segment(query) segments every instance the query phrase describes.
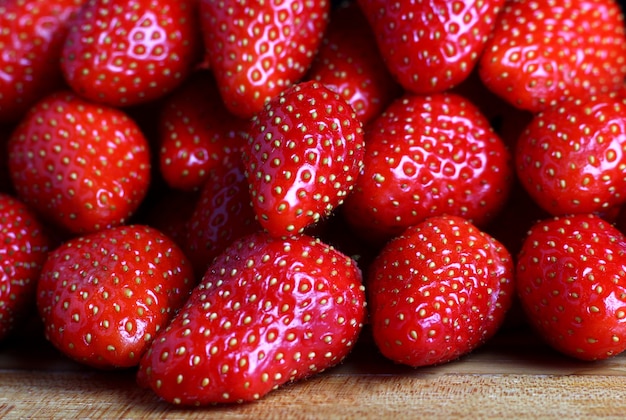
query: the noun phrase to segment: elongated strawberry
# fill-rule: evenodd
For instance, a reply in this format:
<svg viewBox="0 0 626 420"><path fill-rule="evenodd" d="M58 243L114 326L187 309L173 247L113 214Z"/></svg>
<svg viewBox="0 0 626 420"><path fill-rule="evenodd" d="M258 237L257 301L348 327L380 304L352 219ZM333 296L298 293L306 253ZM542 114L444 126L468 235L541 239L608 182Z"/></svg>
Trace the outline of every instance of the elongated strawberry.
<svg viewBox="0 0 626 420"><path fill-rule="evenodd" d="M519 180L536 202L549 213L556 215L579 213L604 212L626 201L624 169L626 161L623 151L626 146L626 100L602 95L562 101L558 107L548 109L536 115L519 138L515 152L516 169Z"/></svg>
<svg viewBox="0 0 626 420"><path fill-rule="evenodd" d="M496 240L483 232L464 219L454 216L435 216L411 227L387 244L373 262L367 281L370 321L375 342L382 353L393 361L415 367L443 363L459 358L481 345L497 331L511 305L515 290L513 279L513 261L508 251Z"/></svg>
<svg viewBox="0 0 626 420"><path fill-rule="evenodd" d="M594 94L611 92L620 88L626 75L626 36L623 15L617 0L513 0L506 3L480 60L479 69L481 78L487 87L517 107L535 112L552 106L566 97L583 98Z"/></svg>
<svg viewBox="0 0 626 420"><path fill-rule="evenodd" d="M458 84L468 76L474 67L496 22L496 17L505 0L459 0L455 1L443 0L420 1L408 0L358 0L376 36L377 45L390 71L404 88L415 93L428 93L441 92Z"/></svg>
<svg viewBox="0 0 626 420"><path fill-rule="evenodd" d="M363 134L361 123L350 105L337 94L317 82L309 81L292 86L268 103L266 107L253 118L243 154L246 174L249 183L253 206L261 225L272 234L278 236L295 234L332 212L353 188L362 166L363 148Z"/></svg>
<svg viewBox="0 0 626 420"><path fill-rule="evenodd" d="M188 76L197 62L201 59L201 37L196 2L191 0L87 0L73 20L62 50L61 65L66 80L74 91L91 100L113 106L126 106L146 102L160 97L170 92Z"/></svg>
<svg viewBox="0 0 626 420"><path fill-rule="evenodd" d="M0 49L2 53L0 57L0 123L17 122L35 102L55 90L64 86L59 62L63 43L67 32L67 23L71 16L85 0L5 0L0 3Z"/></svg>
<svg viewBox="0 0 626 420"><path fill-rule="evenodd" d="M155 229L139 224L108 229L95 233L70 239L51 252L43 267L37 287L37 306L45 327L46 338L65 355L81 363L99 368L135 367L159 330L166 325L185 301L195 284L191 266L182 252L171 239Z"/></svg>
<svg viewBox="0 0 626 420"><path fill-rule="evenodd" d="M225 105L233 113L244 118L248 118L261 111L267 101L275 97L283 90L298 81L304 76L316 54L329 18L330 1L289 0L281 1L238 0L227 2L220 0L200 0L202 31L211 68L215 75Z"/></svg>
<svg viewBox="0 0 626 420"><path fill-rule="evenodd" d="M41 270L50 248L53 244L35 213L18 199L4 193L0 193L0 259L0 340L4 339L14 331L31 313L35 307L36 289Z"/></svg>
<svg viewBox="0 0 626 420"><path fill-rule="evenodd" d="M322 83L328 88L340 94L353 108L363 123L367 124L372 118L376 116L394 99L401 93L401 87L393 78L387 68L378 49L373 47L376 41L375 36L363 14L356 2L351 2L333 10L330 21L321 45L308 73L307 78Z"/></svg>
<svg viewBox="0 0 626 420"><path fill-rule="evenodd" d="M162 176L170 187L185 190L199 190L208 178L212 168L223 165L230 160L239 161L243 137L248 122L235 116L226 109L219 94L215 80L209 72L201 71L194 74L178 89L164 100L159 121L159 167Z"/></svg>
<svg viewBox="0 0 626 420"><path fill-rule="evenodd" d="M544 340L557 350L572 357L585 360L599 360L614 356L626 350L626 238L615 227L594 215L580 214L546 219L535 224L531 229L521 249L516 269L517 290L523 307L530 323Z"/></svg>
<svg viewBox="0 0 626 420"><path fill-rule="evenodd" d="M163 399L176 404L189 405L251 401L261 398L274 389L286 383L311 376L339 363L350 351L360 333L365 315L365 299L360 272L352 260L328 246L307 236L301 236L283 240L274 238L265 233L258 233L238 240L216 259L181 311L171 323L155 340L141 362L138 377L139 383L150 388Z"/></svg>
<svg viewBox="0 0 626 420"><path fill-rule="evenodd" d="M494 217L504 204L509 193L513 172L510 154L500 138L494 133L485 117L473 104L458 95L447 93L424 96L407 93L392 103L383 114L370 123L365 134L364 168L353 191L346 199L342 209L346 219L359 235L373 242L383 242L399 234L407 228L431 216L447 214L462 216L481 226Z"/></svg>
<svg viewBox="0 0 626 420"><path fill-rule="evenodd" d="M146 140L134 121L123 112L117 109L89 102L68 91L60 91L46 97L33 107L12 134L8 145L10 174L19 197L47 220L52 221L56 226L73 233L85 233L124 223L135 211L145 196L150 182L150 151Z"/></svg>

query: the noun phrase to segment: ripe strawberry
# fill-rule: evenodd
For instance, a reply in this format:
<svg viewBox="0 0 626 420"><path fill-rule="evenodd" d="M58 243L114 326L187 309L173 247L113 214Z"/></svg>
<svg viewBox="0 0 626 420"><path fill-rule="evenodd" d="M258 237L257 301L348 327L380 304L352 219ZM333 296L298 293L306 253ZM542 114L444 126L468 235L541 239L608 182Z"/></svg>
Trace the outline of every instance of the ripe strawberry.
<svg viewBox="0 0 626 420"><path fill-rule="evenodd" d="M519 139L515 153L516 168L519 179L533 199L544 209L551 214L587 213L605 211L626 201L626 180L624 176L626 157L623 152L626 145L626 100L606 96L586 97L562 101L558 107L551 108L537 114Z"/></svg>
<svg viewBox="0 0 626 420"><path fill-rule="evenodd" d="M66 80L73 90L88 99L112 106L126 106L150 101L172 91L189 75L197 62L201 59L202 43L196 4L193 0L87 0L73 20L62 50L61 67Z"/></svg>
<svg viewBox="0 0 626 420"><path fill-rule="evenodd" d="M613 226L594 215L578 214L543 220L532 227L522 247L516 269L517 290L523 307L531 324L545 341L557 350L572 357L584 360L605 359L623 352L626 348L626 238Z"/></svg>
<svg viewBox="0 0 626 420"><path fill-rule="evenodd" d="M233 163L214 168L210 171L208 179L201 191L193 211L186 224L185 235L185 250L199 276L203 275L213 259L223 252L234 240L260 230L261 226L257 222L250 198L247 181L241 163Z"/></svg>
<svg viewBox="0 0 626 420"><path fill-rule="evenodd" d="M190 265L182 252L171 239L155 229L140 225L130 225L108 229L95 233L70 239L51 252L42 270L37 289L37 306L45 327L46 338L65 355L81 363L99 368L131 367L136 365L158 331L167 324L177 310L183 305L195 283Z"/></svg>
<svg viewBox="0 0 626 420"><path fill-rule="evenodd" d="M226 109L220 97L215 81L210 73L202 71L194 74L177 90L165 99L158 124L160 143L159 158L161 175L170 187L185 190L199 190L207 179L213 167L223 165L230 160L239 160L243 138L243 132L247 122L235 116Z"/></svg>
<svg viewBox="0 0 626 420"><path fill-rule="evenodd" d="M370 319L374 341L383 354L393 361L415 367L448 362L468 353L489 339L500 327L515 295L513 279L513 264L510 254L498 241L481 231L466 220L455 216L435 216L409 228L403 233L386 244L371 266L367 284Z"/></svg>
<svg viewBox="0 0 626 420"><path fill-rule="evenodd" d="M363 10L376 36L377 45L385 60L390 71L404 88L415 93L428 93L441 92L458 84L468 76L476 64L496 21L496 17L505 0L484 0L479 2L472 0L451 1L447 0L416 1L412 0L358 0L359 4Z"/></svg>
<svg viewBox="0 0 626 420"><path fill-rule="evenodd" d="M59 63L63 42L67 31L67 21L84 1L80 0L5 0L0 3L0 49L2 53L0 57L0 123L17 122L36 101L64 84Z"/></svg>
<svg viewBox="0 0 626 420"><path fill-rule="evenodd" d="M510 154L499 137L494 133L486 119L474 105L458 95L447 93L424 96L408 93L392 103L383 114L370 123L365 135L364 168L352 193L346 198L343 208L347 220L359 235L373 243L382 243L430 216L446 214L462 216L481 226L485 224L498 213L508 196L513 175Z"/></svg>
<svg viewBox="0 0 626 420"><path fill-rule="evenodd" d="M342 203L345 197L352 189L362 167L363 139L361 124L351 106L343 98L317 82L309 81L292 86L284 91L252 119L248 142L244 147L243 157L254 209L262 226L272 234L278 236L295 234L329 214Z"/></svg>
<svg viewBox="0 0 626 420"><path fill-rule="evenodd" d="M535 112L554 105L568 96L578 98L619 89L626 75L626 38L623 15L617 2L613 0L512 0L507 2L498 18L497 24L478 65L481 78L487 87L517 107Z"/></svg>
<svg viewBox="0 0 626 420"><path fill-rule="evenodd" d="M327 88L340 94L353 108L363 123L367 124L372 118L376 116L394 99L401 93L401 88L395 81L388 70L377 48L372 48L375 43L375 37L364 16L357 4L352 2L337 8L332 12L330 22L319 50L306 77L324 84Z"/></svg>
<svg viewBox="0 0 626 420"><path fill-rule="evenodd" d="M52 242L34 212L18 199L0 192L0 246L0 340L4 339L13 332L20 323L29 316L35 305L36 286L43 265Z"/></svg>
<svg viewBox="0 0 626 420"><path fill-rule="evenodd" d="M206 52L226 106L231 112L243 118L248 118L261 111L267 101L275 97L283 90L299 80L304 76L316 54L329 18L330 3L326 0L317 0L255 1L239 0L227 2L220 0L200 0L201 24Z"/></svg>
<svg viewBox="0 0 626 420"><path fill-rule="evenodd" d="M148 144L135 123L123 111L85 101L69 91L60 91L46 97L33 107L12 134L9 143L9 167L13 183L20 198L57 226L74 233L85 233L124 223L137 208L145 196L150 180L150 160Z"/></svg>
<svg viewBox="0 0 626 420"><path fill-rule="evenodd" d="M365 316L365 299L360 272L352 260L330 247L305 235L283 240L272 237L265 233L257 233L238 240L216 259L181 311L171 323L154 341L139 365L138 382L169 402L186 405L251 401L261 398L272 390L286 383L303 379L338 364L349 352L359 336Z"/></svg>

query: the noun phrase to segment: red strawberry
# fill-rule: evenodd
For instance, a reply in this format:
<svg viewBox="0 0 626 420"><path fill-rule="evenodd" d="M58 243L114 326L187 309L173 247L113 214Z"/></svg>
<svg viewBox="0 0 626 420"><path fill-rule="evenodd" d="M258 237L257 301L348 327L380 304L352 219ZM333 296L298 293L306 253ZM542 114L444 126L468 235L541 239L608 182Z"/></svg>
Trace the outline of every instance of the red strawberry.
<svg viewBox="0 0 626 420"><path fill-rule="evenodd" d="M61 65L65 78L74 91L91 100L114 106L124 106L147 102L170 92L185 80L201 57L202 47L196 0L87 0L72 23L63 47Z"/></svg>
<svg viewBox="0 0 626 420"><path fill-rule="evenodd" d="M231 163L211 170L192 213L186 224L185 235L185 249L197 273L202 276L214 258L223 252L225 248L237 239L260 230L261 227L257 221L251 203L248 187L248 183L241 164Z"/></svg>
<svg viewBox="0 0 626 420"><path fill-rule="evenodd" d="M348 5L339 7L332 12L330 22L319 50L312 64L307 77L322 83L328 88L338 93L353 107L361 121L365 124L380 113L387 105L401 93L401 89L389 72L377 48L371 47L376 44L375 37L357 3L348 3Z"/></svg>
<svg viewBox="0 0 626 420"><path fill-rule="evenodd" d="M272 101L252 119L248 143L244 148L244 161L254 209L262 226L272 234L278 236L295 234L329 214L342 203L346 195L351 191L362 166L363 140L361 124L352 108L343 98L317 82L308 81L288 88Z"/></svg>
<svg viewBox="0 0 626 420"><path fill-rule="evenodd" d="M539 222L532 227L522 247L516 269L517 290L523 307L531 324L545 341L557 350L572 357L585 360L605 359L623 352L626 348L626 239L615 227L596 216L587 214L580 214L553 218Z"/></svg>
<svg viewBox="0 0 626 420"><path fill-rule="evenodd" d="M416 367L448 362L468 353L488 340L500 327L515 295L513 279L513 263L509 252L496 240L481 231L464 219L454 216L435 216L411 227L387 244L373 262L367 282L370 321L374 340L383 355L396 362Z"/></svg>
<svg viewBox="0 0 626 420"><path fill-rule="evenodd" d="M460 0L456 1L442 0L421 1L407 0L358 0L359 4L363 10L377 36L377 44L391 72L405 89L417 93L431 93L444 91L458 84L468 76L476 64L496 21L496 17L505 0Z"/></svg>
<svg viewBox="0 0 626 420"><path fill-rule="evenodd" d="M57 226L74 233L89 232L124 223L137 208L146 194L150 180L150 160L148 144L135 123L122 111L83 100L72 93L63 91L49 95L32 108L13 133L9 141L9 167L13 183L20 198Z"/></svg>
<svg viewBox="0 0 626 420"><path fill-rule="evenodd" d="M235 242L213 263L185 306L164 332L157 337L141 362L138 377L139 383L150 388L166 401L186 405L251 401L261 398L272 390L286 383L303 379L338 364L349 352L359 336L365 316L365 299L360 272L352 260L330 247L307 236L299 236L284 240L274 238L264 233L257 233Z"/></svg>
<svg viewBox="0 0 626 420"><path fill-rule="evenodd" d="M185 190L197 190L206 182L213 167L223 165L230 160L238 161L241 153L241 146L243 142L243 132L247 126L247 122L231 114L225 107L220 97L215 81L210 73L202 71L194 74L179 89L166 99L158 122L159 126L160 147L159 156L161 175L170 187Z"/></svg>
<svg viewBox="0 0 626 420"><path fill-rule="evenodd" d="M528 192L541 207L553 215L606 211L626 201L626 180L624 176L626 157L623 152L626 147L626 100L604 96L583 98L564 101L557 107L548 109L536 115L518 140L515 155L517 175Z"/></svg>
<svg viewBox="0 0 626 420"><path fill-rule="evenodd" d="M509 0L498 18L496 27L479 62L480 76L487 87L517 107L532 111L542 110L569 96L578 98L619 89L626 75L626 39L623 16L616 0Z"/></svg>
<svg viewBox="0 0 626 420"><path fill-rule="evenodd" d="M383 242L399 234L407 228L431 216L446 214L462 216L481 226L495 216L506 201L512 180L510 154L499 137L494 133L486 119L474 105L458 95L445 93L422 96L408 93L396 100L368 126L365 136L364 168L353 191L346 199L343 208L347 220L359 235L373 242Z"/></svg>
<svg viewBox="0 0 626 420"><path fill-rule="evenodd" d="M52 243L35 214L23 203L17 199L6 194L0 193L0 248L0 341L12 333L21 322L30 315L31 311L35 306L36 287L42 267L46 259L48 251Z"/></svg>
<svg viewBox="0 0 626 420"><path fill-rule="evenodd" d="M36 101L54 90L64 85L59 62L63 43L67 30L67 22L71 15L85 1L81 0L5 0L0 3L0 49L2 53L0 57L0 123L17 122Z"/></svg>
<svg viewBox="0 0 626 420"><path fill-rule="evenodd" d="M65 355L81 363L99 368L131 367L136 365L158 331L166 326L177 310L183 305L195 283L190 265L182 252L171 239L155 229L140 225L130 225L108 229L95 233L70 239L51 252L42 270L37 290L37 306L45 327L46 338Z"/></svg>
<svg viewBox="0 0 626 420"><path fill-rule="evenodd" d="M238 0L227 2L220 0L200 0L201 25L208 57L226 107L235 114L247 119L262 110L266 102L275 97L283 90L301 79L307 71L318 49L329 18L330 2L326 0L292 0L280 1Z"/></svg>

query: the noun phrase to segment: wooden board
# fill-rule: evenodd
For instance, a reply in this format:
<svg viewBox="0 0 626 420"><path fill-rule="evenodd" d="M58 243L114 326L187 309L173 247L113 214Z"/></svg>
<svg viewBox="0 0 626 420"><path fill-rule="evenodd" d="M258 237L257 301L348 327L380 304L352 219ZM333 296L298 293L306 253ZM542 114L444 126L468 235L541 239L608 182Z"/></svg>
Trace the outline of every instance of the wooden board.
<svg viewBox="0 0 626 420"><path fill-rule="evenodd" d="M0 344L0 418L161 418L165 419L222 418L226 419L357 418L387 418L394 416L421 418L581 418L626 418L626 354L606 361L590 363L568 359L553 352L525 328L503 331L482 348L457 361L440 366L416 369L395 365L381 357L366 334L350 356L343 364L308 380L282 387L255 404L184 409L164 403L148 390L142 389L135 384L134 371L101 372L82 366L63 357L37 334L25 334Z"/></svg>

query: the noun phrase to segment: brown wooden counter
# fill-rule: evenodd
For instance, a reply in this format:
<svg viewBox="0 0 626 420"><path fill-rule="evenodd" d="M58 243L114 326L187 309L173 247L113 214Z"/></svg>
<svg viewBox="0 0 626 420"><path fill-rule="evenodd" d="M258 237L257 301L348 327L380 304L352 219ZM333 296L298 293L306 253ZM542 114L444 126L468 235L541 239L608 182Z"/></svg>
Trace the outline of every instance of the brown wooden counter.
<svg viewBox="0 0 626 420"><path fill-rule="evenodd" d="M19 336L0 344L0 418L161 418L165 419L208 418L275 418L283 420L294 418L377 418L467 418L626 418L626 354L606 361L590 363L565 358L550 350L525 328L502 331L484 347L457 361L436 367L413 369L396 365L379 356L367 334L342 365L305 381L283 387L255 404L184 409L162 402L148 390L141 389L134 383L134 371L100 372L77 364L63 357L37 334Z"/></svg>

